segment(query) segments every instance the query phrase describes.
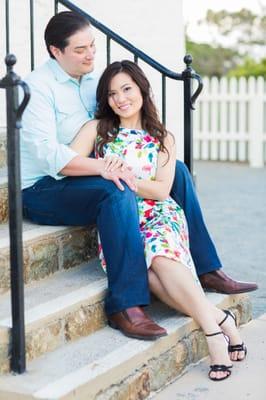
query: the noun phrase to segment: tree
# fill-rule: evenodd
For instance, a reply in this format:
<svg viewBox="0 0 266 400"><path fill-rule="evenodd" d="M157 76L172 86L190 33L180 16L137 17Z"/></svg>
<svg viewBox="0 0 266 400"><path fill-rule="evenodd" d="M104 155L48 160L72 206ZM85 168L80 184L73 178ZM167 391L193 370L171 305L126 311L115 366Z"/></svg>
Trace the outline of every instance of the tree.
<svg viewBox="0 0 266 400"><path fill-rule="evenodd" d="M254 61L253 59L247 58L242 65L240 65L233 69L229 71L228 76L231 77L233 76L238 77L244 76L245 77L256 76L254 77L263 76L266 80L266 58L263 59L259 62Z"/></svg>
<svg viewBox="0 0 266 400"><path fill-rule="evenodd" d="M265 53L266 23L266 7L261 5L261 11L260 15L256 15L250 10L244 8L239 11L234 12L230 12L223 10L216 12L212 10L208 10L205 19L199 22L202 23L207 23L208 26L219 34L221 42L226 37L230 39L231 44L230 47L235 49L237 48L240 53L244 55L253 54L255 48L255 52L260 48L261 54ZM219 40L216 35L216 40Z"/></svg>
<svg viewBox="0 0 266 400"><path fill-rule="evenodd" d="M204 19L198 23L209 27L208 32L211 39L211 43L197 43L187 38L186 42L187 48L187 52L191 53L194 59L193 64L195 70L204 76L215 76L220 77L224 75L233 76L265 76L266 62L266 6L261 5L261 12L258 16L250 10L244 8L235 12L231 12L224 10L216 12L212 10L208 10Z"/></svg>
<svg viewBox="0 0 266 400"><path fill-rule="evenodd" d="M187 39L186 44L186 48L187 52L191 54L193 58L193 67L197 73L203 76L214 76L221 77L227 74L230 70L235 68L239 62L239 56L237 51L219 46L218 47L214 47L208 44L202 43L196 43Z"/></svg>

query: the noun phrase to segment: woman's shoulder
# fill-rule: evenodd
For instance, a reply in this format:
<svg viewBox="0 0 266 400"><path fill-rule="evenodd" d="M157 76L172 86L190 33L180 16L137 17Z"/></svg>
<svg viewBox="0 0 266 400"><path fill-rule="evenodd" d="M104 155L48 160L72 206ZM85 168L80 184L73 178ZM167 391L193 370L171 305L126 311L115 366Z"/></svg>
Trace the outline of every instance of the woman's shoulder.
<svg viewBox="0 0 266 400"><path fill-rule="evenodd" d="M99 121L100 120L93 119L88 121L82 126L81 130L90 130L92 132L97 132L97 128Z"/></svg>
<svg viewBox="0 0 266 400"><path fill-rule="evenodd" d="M165 143L171 146L174 146L175 144L175 136L169 131L167 131L167 133L165 137Z"/></svg>
<svg viewBox="0 0 266 400"><path fill-rule="evenodd" d="M93 128L97 129L98 123L99 125L99 120L97 119L93 119L89 121L88 122L89 126L92 128Z"/></svg>

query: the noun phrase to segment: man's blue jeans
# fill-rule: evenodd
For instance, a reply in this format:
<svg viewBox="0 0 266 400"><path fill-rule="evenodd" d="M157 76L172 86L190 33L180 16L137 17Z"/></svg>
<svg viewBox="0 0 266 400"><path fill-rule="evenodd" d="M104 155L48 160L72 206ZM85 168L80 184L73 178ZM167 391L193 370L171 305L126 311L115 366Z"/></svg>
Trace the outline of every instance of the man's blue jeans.
<svg viewBox="0 0 266 400"><path fill-rule="evenodd" d="M143 244L140 236L138 216L135 194L125 185L125 191L120 191L112 182L97 176L83 177L67 177L58 181L48 176L39 181L31 187L23 190L23 208L24 216L39 224L84 226L96 223L100 236L107 265L108 291L105 303L107 316L133 306L149 304L149 296L147 272L143 249ZM176 173L171 195L184 209L188 222L192 255L199 275L221 267L216 251L205 226L200 208L188 170L183 163L177 162Z"/></svg>
<svg viewBox="0 0 266 400"><path fill-rule="evenodd" d="M176 161L176 169L175 176L171 192L171 196L183 209L185 213L188 225L189 233L190 249L198 276L221 268L222 266L221 262L218 256L213 242L210 237L204 221L200 206L191 176L185 164L180 161Z"/></svg>

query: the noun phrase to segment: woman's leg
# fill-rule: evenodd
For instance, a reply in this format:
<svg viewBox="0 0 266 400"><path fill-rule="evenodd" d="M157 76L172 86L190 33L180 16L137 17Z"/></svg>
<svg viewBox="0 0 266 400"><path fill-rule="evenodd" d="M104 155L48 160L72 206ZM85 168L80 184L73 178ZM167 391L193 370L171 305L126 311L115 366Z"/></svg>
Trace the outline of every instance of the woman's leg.
<svg viewBox="0 0 266 400"><path fill-rule="evenodd" d="M170 297L164 287L163 287L161 282L156 274L152 269L153 268L149 268L148 273L149 286L152 293L157 297L164 303L168 305L170 307L174 309L176 309L176 304L172 298ZM183 312L183 310L179 308L179 311Z"/></svg>
<svg viewBox="0 0 266 400"><path fill-rule="evenodd" d="M172 308L177 310L177 303L171 298L166 290L162 284L159 278L151 267L148 272L149 284L151 292L155 294L160 300ZM229 338L231 346L232 345L242 344L242 340L239 332L232 318L228 317L225 322L219 327ZM211 303L209 303L213 316L218 324L224 319L225 313ZM232 353L230 357L232 361L240 360L245 358L245 354L244 351L237 351ZM178 306L178 311L187 314L181 303Z"/></svg>
<svg viewBox="0 0 266 400"><path fill-rule="evenodd" d="M162 293L162 300L168 302L168 304L190 316L198 323L206 334L222 331L217 322L223 319L224 315L222 311L217 309L209 302L200 286L197 285L189 269L183 265L167 258L158 256L154 258L151 269L160 282L160 286L153 275L149 275L153 278L152 285L156 289L158 297ZM216 336L208 337L207 341L210 353L211 360L211 364L219 364L230 365L230 360L227 349L227 343L221 334ZM211 373L211 377L221 379L229 373L220 371Z"/></svg>

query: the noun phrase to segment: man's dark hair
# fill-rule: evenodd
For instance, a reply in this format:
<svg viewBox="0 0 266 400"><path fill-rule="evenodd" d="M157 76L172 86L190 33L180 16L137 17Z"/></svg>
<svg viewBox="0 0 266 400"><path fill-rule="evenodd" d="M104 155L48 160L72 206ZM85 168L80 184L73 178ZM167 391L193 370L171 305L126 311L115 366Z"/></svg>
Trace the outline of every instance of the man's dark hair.
<svg viewBox="0 0 266 400"><path fill-rule="evenodd" d="M69 43L68 40L70 36L81 30L82 30L90 25L89 21L76 13L68 11L64 11L57 14L52 17L48 23L46 27L44 36L47 49L51 58L55 58L51 52L49 47L52 45L59 48L62 52Z"/></svg>

